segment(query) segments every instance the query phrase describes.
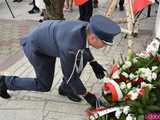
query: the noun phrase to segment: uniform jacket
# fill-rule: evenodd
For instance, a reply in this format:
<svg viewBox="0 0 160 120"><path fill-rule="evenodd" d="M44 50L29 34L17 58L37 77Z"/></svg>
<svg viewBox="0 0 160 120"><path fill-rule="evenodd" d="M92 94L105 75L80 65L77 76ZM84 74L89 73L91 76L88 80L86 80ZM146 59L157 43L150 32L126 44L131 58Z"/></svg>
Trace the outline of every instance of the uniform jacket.
<svg viewBox="0 0 160 120"><path fill-rule="evenodd" d="M87 22L77 21L73 21L53 20L49 20L42 23L31 32L24 37L21 42L22 46L23 46L26 44L30 44L31 46L32 52L34 52L38 54L41 54L54 57L59 57L60 59L62 70L65 79L67 80L72 72L73 66L77 52L80 49L85 49L83 56L84 63L86 63L91 60L93 59L93 57L88 48L86 48L86 34L85 29L88 23ZM75 73L72 78L73 79L79 79L79 78L76 73Z"/></svg>

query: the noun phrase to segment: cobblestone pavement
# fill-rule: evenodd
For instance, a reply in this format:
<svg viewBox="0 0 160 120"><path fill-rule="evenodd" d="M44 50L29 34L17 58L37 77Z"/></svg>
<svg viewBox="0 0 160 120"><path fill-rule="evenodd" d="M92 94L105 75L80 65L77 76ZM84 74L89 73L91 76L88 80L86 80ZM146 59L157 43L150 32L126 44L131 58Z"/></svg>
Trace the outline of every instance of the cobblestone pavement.
<svg viewBox="0 0 160 120"><path fill-rule="evenodd" d="M85 110L89 107L84 100L80 103L75 103L69 100L65 97L58 95L57 90L59 85L61 81L62 75L60 67L59 60L58 60L56 65L56 69L55 76L52 88L50 92L44 93L37 92L17 91L9 91L12 97L10 100L5 100L0 98L0 120L63 120L61 119L68 120L86 120L85 114ZM19 40L18 40L21 35L27 32L34 26L39 23L35 22L40 19L39 15L30 15L26 12L32 8L32 7L28 5L29 1L25 0L20 3L12 3L12 1L9 1L10 4L16 17L17 18L13 19L12 18L3 0L0 0L0 54L0 60L2 57L2 61L4 61L5 57L10 59L12 54L10 53L16 53L16 51L21 51L18 44ZM97 60L108 70L114 58L117 63L120 59L120 54L126 57L127 51L127 39L124 39L124 35L121 34L115 38L115 42L113 46L98 50L91 48L91 50ZM140 20L140 31L138 37L133 39L134 42L133 47L134 51L138 52L144 49L148 43L152 40L154 28L155 12L155 6L152 12L152 17L145 19ZM12 62L12 65L5 67L1 70L1 74L12 75L17 75L23 77L34 77L35 75L33 69L25 57L26 56L22 56L18 59L14 60L14 65ZM93 92L99 96L102 83L97 80L89 65L88 64L82 74L81 78L88 90ZM105 0L101 0L100 3L99 9L95 10L95 14L104 14L106 1ZM75 6L73 13L65 13L66 19L74 19L78 18L78 10ZM27 29L20 29L22 25L27 25ZM118 16L122 16L123 13L118 12ZM19 31L23 33L19 35ZM0 63L0 68L2 68L1 65Z"/></svg>
<svg viewBox="0 0 160 120"><path fill-rule="evenodd" d="M24 21L18 21L18 25L17 23L17 19L16 21L10 20L6 20L2 19L4 20L0 20L0 37L1 35L0 42L1 42L0 47L0 70L2 70L8 67L13 64L23 56L22 52L21 51L19 42L20 38L21 37L33 28L36 24L36 22L32 20ZM13 59L10 59L11 58Z"/></svg>

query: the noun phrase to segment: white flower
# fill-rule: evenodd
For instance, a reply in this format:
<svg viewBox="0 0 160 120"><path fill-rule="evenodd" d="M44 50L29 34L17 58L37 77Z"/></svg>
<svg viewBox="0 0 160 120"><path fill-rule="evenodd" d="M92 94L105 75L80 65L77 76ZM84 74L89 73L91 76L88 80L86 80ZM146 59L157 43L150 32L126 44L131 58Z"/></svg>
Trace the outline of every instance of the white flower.
<svg viewBox="0 0 160 120"><path fill-rule="evenodd" d="M127 83L127 89L131 89L132 85L131 83Z"/></svg>
<svg viewBox="0 0 160 120"><path fill-rule="evenodd" d="M144 58L150 57L150 53L149 53L145 51L143 53L142 51L139 55L138 53L137 56Z"/></svg>
<svg viewBox="0 0 160 120"><path fill-rule="evenodd" d="M120 73L127 78L130 76L125 72Z"/></svg>
<svg viewBox="0 0 160 120"><path fill-rule="evenodd" d="M132 80L136 78L136 76L132 73L129 74L129 79Z"/></svg>
<svg viewBox="0 0 160 120"><path fill-rule="evenodd" d="M151 82L152 82L152 75L148 75L147 78L148 81Z"/></svg>
<svg viewBox="0 0 160 120"><path fill-rule="evenodd" d="M119 119L122 113L122 111L120 109L116 111L115 115L117 119Z"/></svg>
<svg viewBox="0 0 160 120"><path fill-rule="evenodd" d="M153 85L151 84L147 84L144 82L141 83L141 88L148 87L150 89L154 88L153 87Z"/></svg>
<svg viewBox="0 0 160 120"><path fill-rule="evenodd" d="M148 45L146 51L150 53L154 56L156 55L157 49L152 46L153 45Z"/></svg>
<svg viewBox="0 0 160 120"><path fill-rule="evenodd" d="M136 90L138 94L139 94L142 89L143 88L137 88Z"/></svg>
<svg viewBox="0 0 160 120"><path fill-rule="evenodd" d="M136 120L136 119L132 114L128 114L128 117L127 115L126 120Z"/></svg>
<svg viewBox="0 0 160 120"><path fill-rule="evenodd" d="M152 66L152 71L151 69L152 73L154 71L159 67L155 66Z"/></svg>
<svg viewBox="0 0 160 120"><path fill-rule="evenodd" d="M132 93L131 96L131 100L136 100L137 99L139 94L136 92L134 93Z"/></svg>
<svg viewBox="0 0 160 120"><path fill-rule="evenodd" d="M123 64L122 69L126 69L131 67L132 63L129 61L125 61L124 66Z"/></svg>
<svg viewBox="0 0 160 120"><path fill-rule="evenodd" d="M123 108L123 112L126 116L127 115L130 109L130 106L126 106Z"/></svg>
<svg viewBox="0 0 160 120"><path fill-rule="evenodd" d="M129 92L128 95L129 95L131 100L136 100L137 99L139 94L138 94L137 90L133 90Z"/></svg>
<svg viewBox="0 0 160 120"><path fill-rule="evenodd" d="M148 68L139 68L138 72L137 73L141 75L139 76L149 81L150 83L152 80L152 71Z"/></svg>
<svg viewBox="0 0 160 120"><path fill-rule="evenodd" d="M146 51L151 53L152 55L156 55L157 50L158 51L160 43L157 39L155 39L147 46Z"/></svg>
<svg viewBox="0 0 160 120"><path fill-rule="evenodd" d="M112 78L115 79L119 79L120 78L119 73L120 75L120 70L117 70L117 71L113 73Z"/></svg>
<svg viewBox="0 0 160 120"><path fill-rule="evenodd" d="M126 88L126 83L125 82L121 82L120 85L120 87L122 90Z"/></svg>
<svg viewBox="0 0 160 120"><path fill-rule="evenodd" d="M137 63L138 62L137 58L133 58L133 63Z"/></svg>
<svg viewBox="0 0 160 120"><path fill-rule="evenodd" d="M152 74L152 79L155 80L157 79L157 75L154 71Z"/></svg>

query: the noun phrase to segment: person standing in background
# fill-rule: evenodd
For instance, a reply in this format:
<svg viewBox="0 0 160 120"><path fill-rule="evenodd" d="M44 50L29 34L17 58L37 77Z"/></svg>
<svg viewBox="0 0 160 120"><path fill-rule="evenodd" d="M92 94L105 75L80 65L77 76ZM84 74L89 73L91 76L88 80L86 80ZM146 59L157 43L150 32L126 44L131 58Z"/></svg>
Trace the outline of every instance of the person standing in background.
<svg viewBox="0 0 160 120"><path fill-rule="evenodd" d="M48 19L53 20L59 20L64 19L63 8L64 8L64 4L65 0L44 0L45 5L46 7L48 18Z"/></svg>
<svg viewBox="0 0 160 120"><path fill-rule="evenodd" d="M74 0L75 4L75 5L79 6L79 11L80 15L79 20L85 21L89 21L91 16L92 16L93 12L93 9L92 0Z"/></svg>
<svg viewBox="0 0 160 120"><path fill-rule="evenodd" d="M66 5L65 3L64 11L71 12L72 10L73 4L73 0L66 0Z"/></svg>
<svg viewBox="0 0 160 120"><path fill-rule="evenodd" d="M98 8L98 0L93 0L93 8Z"/></svg>
<svg viewBox="0 0 160 120"><path fill-rule="evenodd" d="M33 0L32 4L33 2L33 8L29 11L28 12L29 14L33 14L41 12L40 11L40 9L36 6L35 1L36 0Z"/></svg>
<svg viewBox="0 0 160 120"><path fill-rule="evenodd" d="M48 19L46 8L44 3L43 0L35 0L36 7L37 5L38 7L39 8L41 12L41 16L43 16L43 19L40 19L39 22L43 22L43 21Z"/></svg>
<svg viewBox="0 0 160 120"><path fill-rule="evenodd" d="M124 0L120 0L119 3L119 10L122 11L124 10Z"/></svg>

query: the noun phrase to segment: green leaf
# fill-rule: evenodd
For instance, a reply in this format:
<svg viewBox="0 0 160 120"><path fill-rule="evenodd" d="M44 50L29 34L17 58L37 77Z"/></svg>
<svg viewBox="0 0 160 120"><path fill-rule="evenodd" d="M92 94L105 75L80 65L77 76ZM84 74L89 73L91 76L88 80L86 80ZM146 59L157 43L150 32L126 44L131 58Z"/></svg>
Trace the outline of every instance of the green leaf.
<svg viewBox="0 0 160 120"><path fill-rule="evenodd" d="M99 113L98 115L98 120L103 120L102 117L100 117Z"/></svg>
<svg viewBox="0 0 160 120"><path fill-rule="evenodd" d="M145 111L148 112L159 112L160 110L160 106L154 105L150 105L148 106L147 104L146 109Z"/></svg>
<svg viewBox="0 0 160 120"><path fill-rule="evenodd" d="M130 61L137 55L132 51L131 50L128 54L127 60L128 59Z"/></svg>
<svg viewBox="0 0 160 120"><path fill-rule="evenodd" d="M142 95L142 101L141 101L143 105L145 105L149 103L150 102L149 95L150 89L147 87L145 87L144 90L145 92L143 93L145 93L143 97Z"/></svg>
<svg viewBox="0 0 160 120"><path fill-rule="evenodd" d="M126 120L126 118L125 114L121 114L121 115L119 119L120 120Z"/></svg>
<svg viewBox="0 0 160 120"><path fill-rule="evenodd" d="M144 115L139 115L137 118L137 120L144 120Z"/></svg>

